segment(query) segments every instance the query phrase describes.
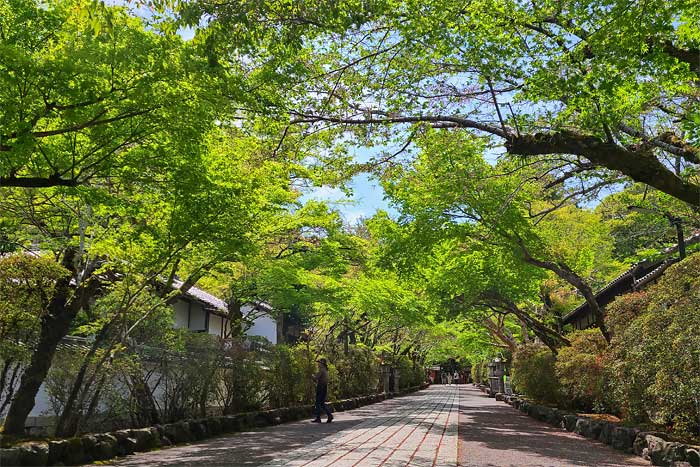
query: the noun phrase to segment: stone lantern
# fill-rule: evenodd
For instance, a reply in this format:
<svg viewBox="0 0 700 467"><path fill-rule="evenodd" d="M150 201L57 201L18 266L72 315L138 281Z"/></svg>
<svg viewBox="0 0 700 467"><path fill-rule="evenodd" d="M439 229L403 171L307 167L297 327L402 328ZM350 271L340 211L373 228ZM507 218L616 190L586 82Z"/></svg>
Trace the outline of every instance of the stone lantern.
<svg viewBox="0 0 700 467"><path fill-rule="evenodd" d="M380 365L381 373L382 388L385 393L393 392L393 371L392 367L388 364L386 352L382 350L381 357L381 361Z"/></svg>
<svg viewBox="0 0 700 467"><path fill-rule="evenodd" d="M493 361L488 364L490 393L489 395L493 397L497 393L505 394L505 386L503 377L506 373L506 368L505 361L499 357L493 359Z"/></svg>

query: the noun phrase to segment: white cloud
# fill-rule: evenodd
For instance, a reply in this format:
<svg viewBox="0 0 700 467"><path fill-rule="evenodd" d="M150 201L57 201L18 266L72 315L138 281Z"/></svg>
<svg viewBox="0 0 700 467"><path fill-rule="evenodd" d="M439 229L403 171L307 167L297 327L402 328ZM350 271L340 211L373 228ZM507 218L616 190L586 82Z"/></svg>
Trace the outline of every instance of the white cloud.
<svg viewBox="0 0 700 467"><path fill-rule="evenodd" d="M350 201L350 200L341 189L335 187L326 186L316 187L311 188L304 198L316 200L333 202L340 201Z"/></svg>

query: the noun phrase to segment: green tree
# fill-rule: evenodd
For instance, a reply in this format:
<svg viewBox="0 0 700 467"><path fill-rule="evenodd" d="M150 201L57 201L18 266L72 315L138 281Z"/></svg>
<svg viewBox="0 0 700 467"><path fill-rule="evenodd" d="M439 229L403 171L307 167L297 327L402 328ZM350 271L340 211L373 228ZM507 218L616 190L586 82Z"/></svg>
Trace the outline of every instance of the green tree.
<svg viewBox="0 0 700 467"><path fill-rule="evenodd" d="M58 280L68 275L68 272L49 258L37 257L29 255L19 254L0 258L0 323L0 414L4 414L14 395L18 378L22 375L23 368L32 357L32 348L37 345L42 321L46 319L50 299L54 294L54 289Z"/></svg>
<svg viewBox="0 0 700 467"><path fill-rule="evenodd" d="M46 6L30 0L5 0L0 5L0 40L2 57L0 69L0 150L3 155L0 167L0 186L32 187L77 186L99 181L103 183L123 178L136 182L154 177L165 167L173 168L187 159L213 123L214 107L200 97L206 85L215 87L215 80L205 77L206 60L197 54L196 44L184 44L179 37L160 34L146 28L142 21L127 14L124 8L94 7L91 2L80 0L62 0Z"/></svg>
<svg viewBox="0 0 700 467"><path fill-rule="evenodd" d="M574 246L568 241L561 241L556 233L556 226L579 231L581 236L591 236L595 229L571 216L536 222L527 215L526 204L541 191L541 184L508 171L507 163L494 167L482 160L483 143L460 133L442 133L431 130L424 133L420 154L410 166L389 171L385 177L386 191L403 214L399 222L409 230L395 237L398 247L393 249L402 257L401 251L416 251L428 254L423 261L433 261L422 266L429 280L432 275L438 288L442 286L448 297L457 298L468 307L476 306L506 314L514 314L553 349L567 342L554 328L541 320L536 313L528 312L518 305L542 300L538 296L541 281L547 277L544 271L549 271L582 293L602 322L602 316L586 276L592 274L592 258L607 260L611 248L596 252L605 242L604 230L598 233L594 243ZM422 242L423 246L407 250L402 243L405 239L412 244ZM599 327L605 333L604 324Z"/></svg>
<svg viewBox="0 0 700 467"><path fill-rule="evenodd" d="M700 188L695 174L698 166L697 125L697 82L700 71L697 1L631 3L617 0L598 0L591 3L540 1L524 3L511 0L488 1L457 5L445 1L369 3L369 20L340 34L329 33L318 40L312 33L307 46L315 51L311 58L317 72L313 94L290 112L296 122L318 128L331 124L334 131L356 131L361 140L388 142L411 139L411 126L421 123L479 134L523 159L531 167L539 165L541 176L551 176L551 187L563 188L571 193L585 194L620 181L620 175L650 186L697 207L700 203ZM376 160L379 164L396 157L389 152ZM298 89L308 88L306 80Z"/></svg>

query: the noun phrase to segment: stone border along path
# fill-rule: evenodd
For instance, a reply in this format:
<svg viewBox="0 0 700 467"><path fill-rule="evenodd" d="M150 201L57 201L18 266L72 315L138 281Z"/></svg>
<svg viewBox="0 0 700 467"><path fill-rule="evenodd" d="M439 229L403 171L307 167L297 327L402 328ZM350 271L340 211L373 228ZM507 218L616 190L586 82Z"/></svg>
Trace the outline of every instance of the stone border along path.
<svg viewBox="0 0 700 467"><path fill-rule="evenodd" d="M470 386L436 386L419 392L337 414L333 423L314 424L307 420L279 425L254 431L224 436L192 444L139 454L109 463L118 466L202 466L323 467L382 467L413 466L418 467L467 466L585 466L614 467L630 465L647 467L649 463L635 456L624 454L598 442L594 442L535 420L494 399L489 398Z"/></svg>

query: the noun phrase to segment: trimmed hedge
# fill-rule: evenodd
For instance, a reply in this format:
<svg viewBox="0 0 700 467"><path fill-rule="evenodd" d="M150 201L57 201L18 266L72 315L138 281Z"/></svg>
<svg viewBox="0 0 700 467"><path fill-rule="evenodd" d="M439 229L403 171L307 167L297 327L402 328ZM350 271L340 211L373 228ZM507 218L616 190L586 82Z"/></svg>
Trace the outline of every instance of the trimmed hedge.
<svg viewBox="0 0 700 467"><path fill-rule="evenodd" d="M616 300L608 309L606 319L614 330L611 352L610 378L611 392L625 419L638 423L651 423L669 428L680 436L700 436L700 413L697 402L700 391L700 361L698 357L698 339L700 329L700 254L695 254L668 268L657 284L649 287L644 294L632 294Z"/></svg>
<svg viewBox="0 0 700 467"><path fill-rule="evenodd" d="M598 328L585 330L573 332L568 336L572 345L561 348L556 357L555 372L560 385L560 388L568 407L575 407L582 411L607 412L613 410L613 405L610 400L606 367L610 364L607 357L608 347L607 343Z"/></svg>

